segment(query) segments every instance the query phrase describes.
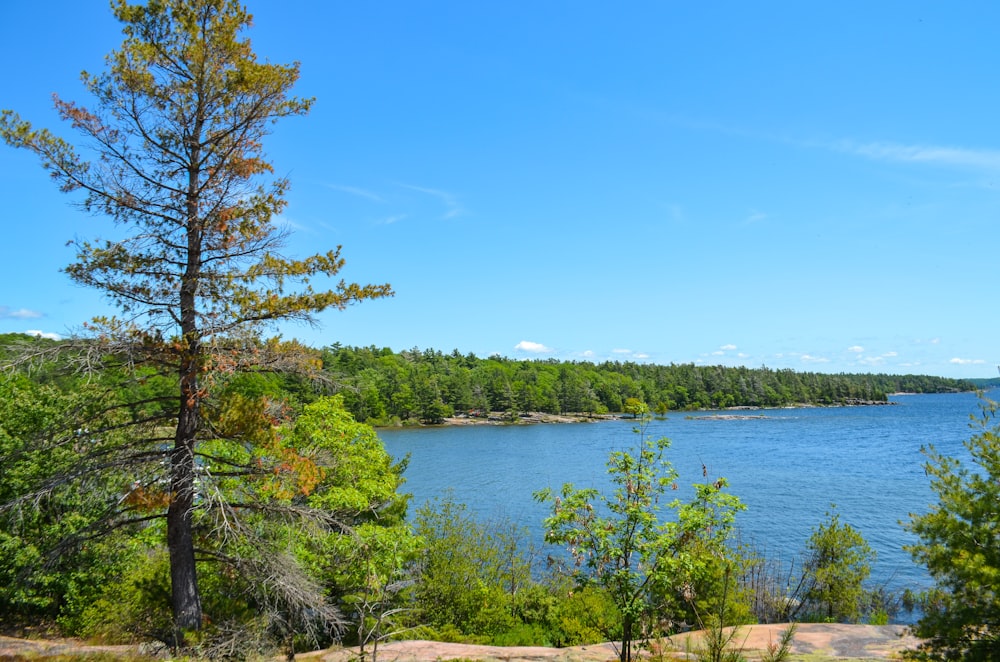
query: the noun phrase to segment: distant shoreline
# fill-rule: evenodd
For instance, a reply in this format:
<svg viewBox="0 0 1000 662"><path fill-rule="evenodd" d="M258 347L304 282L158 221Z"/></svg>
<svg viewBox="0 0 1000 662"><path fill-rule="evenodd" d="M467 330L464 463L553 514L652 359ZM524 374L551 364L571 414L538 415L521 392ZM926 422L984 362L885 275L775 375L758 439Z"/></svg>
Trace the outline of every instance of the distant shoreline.
<svg viewBox="0 0 1000 662"><path fill-rule="evenodd" d="M385 427L443 427L460 426L556 424L605 422L610 421L636 421L630 414L622 413L596 414L578 413L556 414L541 412L533 412L523 413L514 418L503 412L491 412L488 416L459 415L445 418L441 423L422 423L414 425L381 426ZM854 400L848 402L830 405L803 403L779 407L745 406L736 406L723 409L674 410L668 412L663 416L680 415L690 417L694 414L703 414L697 418L711 418L717 420L739 420L765 417L761 415L734 414L729 412L764 411L771 409L784 409L863 406L890 406L898 404L890 401ZM915 395L913 394L891 394L895 395Z"/></svg>

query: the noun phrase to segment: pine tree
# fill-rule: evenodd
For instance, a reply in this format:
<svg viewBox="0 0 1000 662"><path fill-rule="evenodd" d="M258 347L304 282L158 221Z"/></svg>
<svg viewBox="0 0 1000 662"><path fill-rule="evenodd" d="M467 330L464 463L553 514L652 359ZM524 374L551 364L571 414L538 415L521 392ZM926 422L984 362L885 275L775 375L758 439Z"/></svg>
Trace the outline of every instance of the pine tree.
<svg viewBox="0 0 1000 662"><path fill-rule="evenodd" d="M77 258L65 271L75 282L101 290L120 312L118 316L97 318L89 325L92 355L122 357L126 364L175 375L178 389L171 412L172 438L167 449L166 514L174 619L180 629L198 629L202 618L196 570L194 520L199 509L199 444L212 435L207 408L217 375L302 359L302 353L287 353L284 345L258 342L262 330L280 320L312 320L313 313L391 294L390 286L340 283L330 290L313 290L310 279L335 276L344 264L338 249L303 259L289 259L281 254L285 234L273 221L284 206L288 181L275 177L261 145L273 121L307 113L313 101L288 95L299 74L298 66L259 62L243 34L252 18L235 0L152 0L143 6L113 1L113 13L123 23L124 43L106 58L106 72L81 76L94 101L94 109L55 97L56 110L81 136L89 161L69 143L46 130L36 130L11 110L1 111L0 134L8 144L34 152L64 192L81 192L83 209L114 221L124 236L109 241L76 241ZM123 451L122 464L159 462L156 444L141 451Z"/></svg>
<svg viewBox="0 0 1000 662"><path fill-rule="evenodd" d="M918 659L947 660L995 660L1000 646L1000 487L1000 424L996 420L998 404L987 400L983 406L983 415L975 422L980 431L964 443L969 457L966 461L945 455L931 447L925 449L928 459L925 468L938 501L927 513L911 516L908 528L919 537L919 543L908 547L915 560L926 565L935 585L924 604L924 613L916 628L916 634L928 640L913 656Z"/></svg>

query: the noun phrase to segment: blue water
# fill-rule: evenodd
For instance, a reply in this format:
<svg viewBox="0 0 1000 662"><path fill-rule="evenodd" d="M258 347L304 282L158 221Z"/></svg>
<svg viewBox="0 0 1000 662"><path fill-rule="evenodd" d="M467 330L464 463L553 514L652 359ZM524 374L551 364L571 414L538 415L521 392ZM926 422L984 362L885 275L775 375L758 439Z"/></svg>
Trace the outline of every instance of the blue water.
<svg viewBox="0 0 1000 662"><path fill-rule="evenodd" d="M703 482L702 465L708 468L710 480L723 475L748 508L737 517L741 533L772 557L787 561L798 557L811 533L834 503L842 521L858 529L878 554L871 581L895 589L928 587L929 580L924 569L913 562L903 546L915 541L900 525L913 513L923 513L934 501L920 448L929 444L950 455L965 457L962 442L975 432L969 427L970 416L979 412L976 394L894 395L894 406L788 409L736 412L765 418L718 420L707 414L676 414L650 423L646 434L672 440L668 456L680 475L679 485ZM483 520L500 516L528 528L533 539L540 545L545 507L533 501L532 493L547 486L557 489L568 481L579 487L607 487L606 461L610 451L633 447L637 441L631 420L595 423L516 426L481 426L380 430L380 436L393 457L411 456L403 490L412 494L415 507L449 492Z"/></svg>

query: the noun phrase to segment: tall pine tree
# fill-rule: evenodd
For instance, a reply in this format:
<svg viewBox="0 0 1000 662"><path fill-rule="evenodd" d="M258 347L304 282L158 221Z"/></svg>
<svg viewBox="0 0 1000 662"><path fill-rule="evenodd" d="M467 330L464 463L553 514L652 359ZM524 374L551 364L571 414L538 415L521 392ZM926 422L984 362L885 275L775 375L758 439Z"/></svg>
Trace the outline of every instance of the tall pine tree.
<svg viewBox="0 0 1000 662"><path fill-rule="evenodd" d="M258 342L262 329L280 320L310 320L317 311L392 294L389 286L340 282L331 289L313 290L310 279L334 277L344 264L338 249L299 260L281 255L284 233L273 222L284 206L288 181L275 177L262 147L273 121L307 113L312 101L288 94L299 75L298 66L259 62L243 34L252 18L235 0L153 0L137 6L118 0L112 2L114 14L123 23L124 43L107 57L106 72L82 77L93 98L92 108L55 98L56 110L82 138L82 151L46 130L36 130L11 110L2 111L0 134L8 144L34 152L64 192L82 192L83 209L114 221L123 236L110 241L76 241L77 260L65 270L74 281L101 290L121 313L92 320L89 346L102 360L119 356L125 365L175 375L178 389L157 431L169 420L172 439L123 447L118 466L166 467L164 479L145 479L147 490L162 489L171 570L173 614L178 629L199 629L202 615L196 568L196 517L210 502L199 497L207 476L200 472L199 446L217 432L205 422L216 376L290 358L278 344ZM100 470L102 461L82 461L80 470Z"/></svg>

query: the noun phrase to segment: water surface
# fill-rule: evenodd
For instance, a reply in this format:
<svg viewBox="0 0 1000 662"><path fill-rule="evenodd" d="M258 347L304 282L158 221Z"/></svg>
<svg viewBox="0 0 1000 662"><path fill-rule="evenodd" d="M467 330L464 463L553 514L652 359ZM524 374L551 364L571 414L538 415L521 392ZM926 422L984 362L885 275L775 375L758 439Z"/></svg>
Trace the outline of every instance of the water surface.
<svg viewBox="0 0 1000 662"><path fill-rule="evenodd" d="M913 513L923 513L934 500L923 466L921 447L933 443L941 452L964 457L962 442L972 434L969 416L979 411L976 394L896 395L891 406L783 409L743 412L755 417L723 421L710 413L676 414L650 423L646 433L655 438L666 436L672 441L668 456L679 473L682 486L701 481L703 464L712 480L723 475L748 508L737 518L742 534L781 560L794 558L834 503L841 519L858 529L878 554L872 580L895 588L928 586L927 573L901 548L914 540L900 525ZM637 440L631 420L596 423L513 426L475 426L381 430L379 434L393 457L411 456L404 491L413 493L415 506L450 492L483 519L500 515L525 526L540 545L545 507L533 501L532 492L570 482L579 487L607 487L606 463L609 452L635 446Z"/></svg>

